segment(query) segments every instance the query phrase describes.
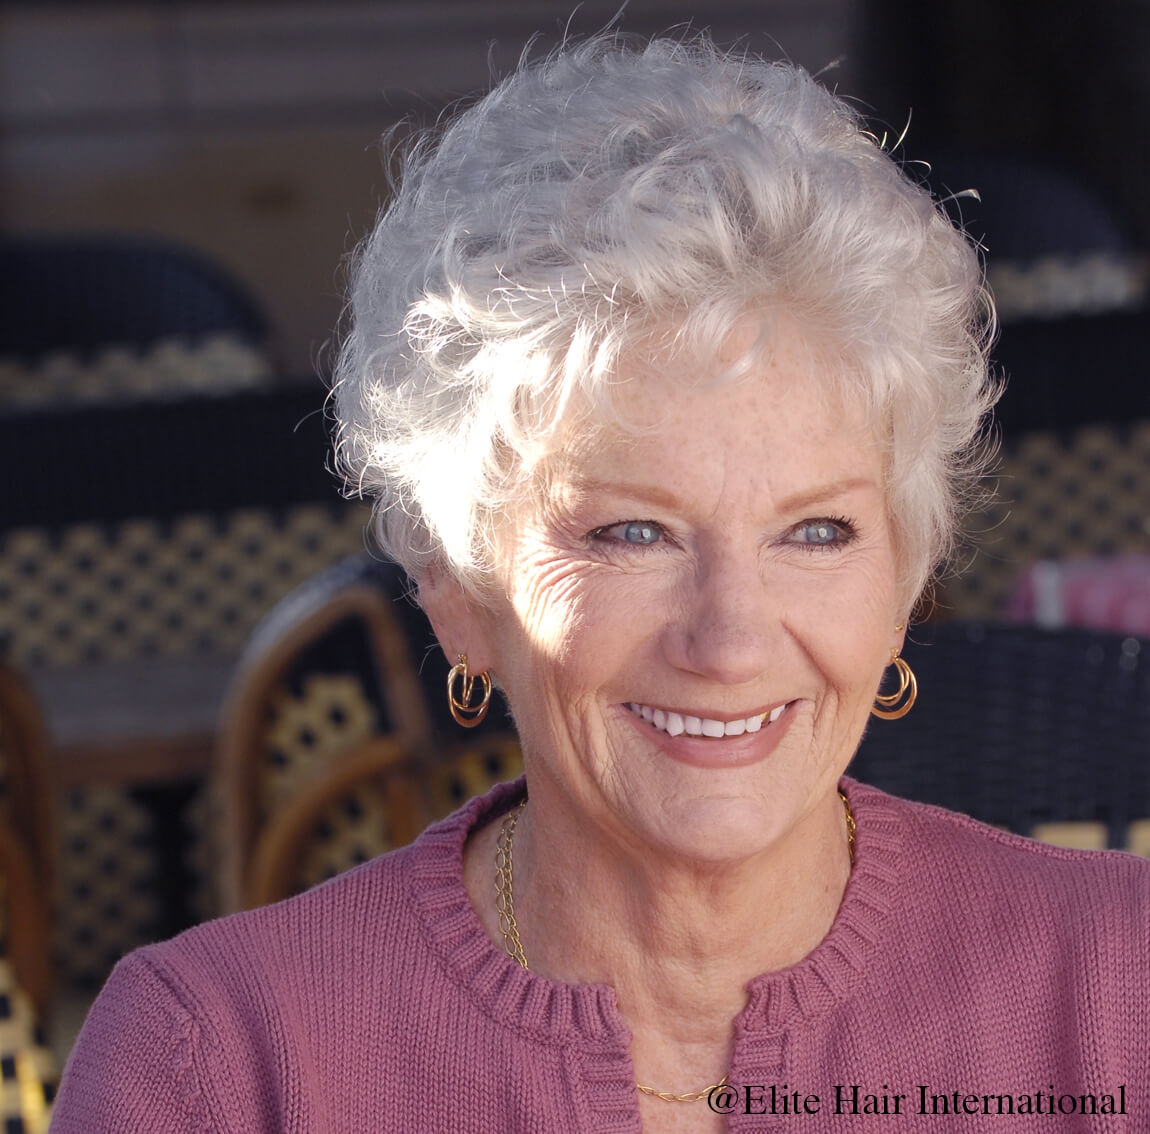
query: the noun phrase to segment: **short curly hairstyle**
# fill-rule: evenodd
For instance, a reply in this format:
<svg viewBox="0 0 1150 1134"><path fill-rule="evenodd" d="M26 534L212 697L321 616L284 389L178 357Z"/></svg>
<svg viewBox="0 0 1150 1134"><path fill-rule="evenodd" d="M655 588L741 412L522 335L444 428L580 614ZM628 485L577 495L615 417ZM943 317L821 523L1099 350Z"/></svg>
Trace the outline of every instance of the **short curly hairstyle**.
<svg viewBox="0 0 1150 1134"><path fill-rule="evenodd" d="M435 560L477 591L497 566L500 522L575 431L614 421L612 398L637 352L669 351L717 362L717 348L749 314L760 314L768 350L771 318L784 312L831 363L827 376L860 392L887 446L887 496L909 603L953 547L956 518L984 466L985 417L997 392L986 361L995 320L977 254L926 190L890 156L849 106L795 66L727 53L702 36L634 42L611 33L561 47L541 62L528 62L439 131L410 146L392 199L353 261L348 328L335 373L336 456L351 492L376 496L375 530L383 549L416 578Z"/></svg>

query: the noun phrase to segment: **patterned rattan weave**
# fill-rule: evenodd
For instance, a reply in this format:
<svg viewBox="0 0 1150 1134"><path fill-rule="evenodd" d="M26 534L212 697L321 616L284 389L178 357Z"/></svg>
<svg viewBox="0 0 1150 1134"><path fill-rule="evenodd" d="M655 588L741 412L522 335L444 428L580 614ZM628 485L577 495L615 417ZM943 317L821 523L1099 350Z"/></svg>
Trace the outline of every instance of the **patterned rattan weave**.
<svg viewBox="0 0 1150 1134"><path fill-rule="evenodd" d="M945 806L1027 835L1042 823L1102 823L1111 847L1126 847L1134 825L1150 817L1150 641L1084 629L1042 630L1031 626L954 622L913 626L903 653L918 677L919 697L913 712L898 722L872 721L850 772L861 780L903 796Z"/></svg>

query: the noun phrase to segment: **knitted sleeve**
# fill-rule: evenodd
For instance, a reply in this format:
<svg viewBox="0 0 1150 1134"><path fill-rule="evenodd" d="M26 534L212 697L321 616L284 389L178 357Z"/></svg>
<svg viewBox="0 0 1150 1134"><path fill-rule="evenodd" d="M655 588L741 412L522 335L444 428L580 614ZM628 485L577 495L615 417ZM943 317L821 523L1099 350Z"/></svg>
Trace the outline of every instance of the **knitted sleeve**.
<svg viewBox="0 0 1150 1134"><path fill-rule="evenodd" d="M71 1054L55 1105L49 1134L234 1134L215 1108L219 1084L209 1084L211 1038L170 986L144 956L133 954L118 965L94 1005Z"/></svg>

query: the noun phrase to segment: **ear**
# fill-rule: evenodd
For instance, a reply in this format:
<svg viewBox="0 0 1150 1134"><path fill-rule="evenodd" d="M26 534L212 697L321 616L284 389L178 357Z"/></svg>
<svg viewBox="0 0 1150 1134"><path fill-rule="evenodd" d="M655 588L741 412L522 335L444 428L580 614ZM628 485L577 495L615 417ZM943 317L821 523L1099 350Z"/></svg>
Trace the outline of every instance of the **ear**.
<svg viewBox="0 0 1150 1134"><path fill-rule="evenodd" d="M491 668L494 660L490 642L490 637L480 605L463 588L455 577L441 565L431 564L418 579L419 600L430 621L449 664L454 664L460 654L467 654L471 672L478 673Z"/></svg>
<svg viewBox="0 0 1150 1134"><path fill-rule="evenodd" d="M904 647L909 625L909 617L904 617L898 625L894 629L895 631L892 646L900 655Z"/></svg>

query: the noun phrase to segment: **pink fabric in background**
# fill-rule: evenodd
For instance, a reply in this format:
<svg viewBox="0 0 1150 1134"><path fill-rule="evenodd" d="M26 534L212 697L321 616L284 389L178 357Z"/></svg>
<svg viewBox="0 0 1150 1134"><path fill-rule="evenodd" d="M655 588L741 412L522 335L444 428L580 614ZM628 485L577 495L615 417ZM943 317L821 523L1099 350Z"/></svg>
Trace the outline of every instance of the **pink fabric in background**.
<svg viewBox="0 0 1150 1134"><path fill-rule="evenodd" d="M1079 626L1150 637L1150 555L1126 554L1113 557L1062 561L1042 560L1033 564L1021 575L1010 596L1006 613L1009 620L1021 622L1032 622L1044 627Z"/></svg>

